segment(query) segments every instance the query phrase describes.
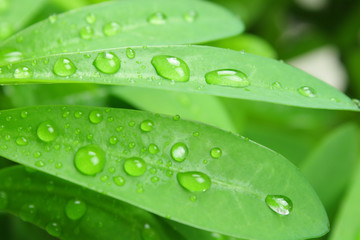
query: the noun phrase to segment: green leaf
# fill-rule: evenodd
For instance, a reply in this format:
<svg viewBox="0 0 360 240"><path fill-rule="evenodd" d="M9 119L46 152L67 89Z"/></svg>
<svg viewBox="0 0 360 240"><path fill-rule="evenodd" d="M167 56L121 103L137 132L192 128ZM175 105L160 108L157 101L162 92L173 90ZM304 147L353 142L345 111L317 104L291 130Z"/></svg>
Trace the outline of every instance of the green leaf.
<svg viewBox="0 0 360 240"><path fill-rule="evenodd" d="M358 145L359 147L358 134L358 127L353 124L347 124L335 130L326 137L322 142L302 165L300 169L312 185L322 201L330 216L334 215L336 208L337 202L340 198L348 184L353 172L353 170L357 163Z"/></svg>
<svg viewBox="0 0 360 240"><path fill-rule="evenodd" d="M1 68L0 84L29 83L92 83L122 85L190 92L245 99L270 102L303 107L359 111L357 105L341 92L325 83L306 73L282 62L254 55L218 48L199 46L155 46L147 47L120 48L103 51L82 52L48 56L43 58L37 58L19 61ZM135 52L135 59L128 58L129 52ZM177 68L176 62L181 60L182 64Z"/></svg>
<svg viewBox="0 0 360 240"><path fill-rule="evenodd" d="M359 239L360 235L360 217L359 219L360 213L359 203L360 201L360 168L358 165L355 176L352 182L351 187L345 196L344 200L340 209L337 217L335 221L333 230L330 235L329 240L350 240Z"/></svg>
<svg viewBox="0 0 360 240"><path fill-rule="evenodd" d="M204 1L178 0L123 0L93 5L55 16L51 16L46 20L36 24L11 37L0 46L3 50L3 57L0 53L0 64L9 61L9 56L17 55L17 59L44 56L57 53L85 51L131 46L196 43L219 39L238 34L244 30L243 23L222 7ZM20 38L24 40L20 43L16 40Z"/></svg>
<svg viewBox="0 0 360 240"><path fill-rule="evenodd" d="M199 121L221 128L234 132L236 132L236 129L228 113L219 99L213 96L205 95L193 94L178 92L159 90L155 89L135 88L125 87L112 87L112 94L124 100L139 109L163 114L174 115L179 115L184 118L190 120Z"/></svg>
<svg viewBox="0 0 360 240"><path fill-rule="evenodd" d="M32 1L24 0L0 0L0 40L4 39L8 37L25 26L40 10L46 2L46 0L30 0ZM21 38L18 39L14 38L15 42L21 42Z"/></svg>
<svg viewBox="0 0 360 240"><path fill-rule="evenodd" d="M25 221L33 223L42 228L47 230L49 234L62 239L90 239L94 240L111 239L115 236L121 236L122 239L135 240L141 240L146 239L151 236L157 240L163 240L172 239L167 236L166 231L155 217L147 212L122 202L92 191L83 188L52 176L36 171L26 171L24 167L19 166L6 169L0 171L0 202L3 209L21 218ZM42 207L45 202L47 207ZM6 197L6 206L4 201Z"/></svg>
<svg viewBox="0 0 360 240"><path fill-rule="evenodd" d="M2 111L0 117L1 134L0 139L0 155L12 160L124 201L162 216L199 228L241 238L264 239L300 239L320 236L328 231L328 220L321 203L312 188L298 170L282 156L247 139L204 124L182 120L145 112L120 109L107 109L91 107L59 106L48 107L45 106ZM266 198L279 198L278 194L284 196L279 202L284 204L284 208L264 202Z"/></svg>

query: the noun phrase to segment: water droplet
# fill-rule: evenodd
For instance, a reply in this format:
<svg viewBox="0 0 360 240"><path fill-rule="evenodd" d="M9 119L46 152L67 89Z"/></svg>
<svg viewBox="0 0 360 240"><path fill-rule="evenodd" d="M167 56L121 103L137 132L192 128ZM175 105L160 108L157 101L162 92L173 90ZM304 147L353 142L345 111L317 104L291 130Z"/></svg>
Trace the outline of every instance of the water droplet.
<svg viewBox="0 0 360 240"><path fill-rule="evenodd" d="M54 24L57 20L57 15L55 14L51 15L48 17L49 22L52 24Z"/></svg>
<svg viewBox="0 0 360 240"><path fill-rule="evenodd" d="M118 186L123 186L125 183L126 182L124 178L120 176L115 176L117 177L113 177L113 182Z"/></svg>
<svg viewBox="0 0 360 240"><path fill-rule="evenodd" d="M55 74L62 77L66 77L71 75L75 73L77 69L73 62L70 59L62 57L63 58L59 58L54 65L53 70Z"/></svg>
<svg viewBox="0 0 360 240"><path fill-rule="evenodd" d="M188 149L186 145L186 144L180 142L175 144L174 144L171 149L171 156L175 161L180 162L184 161L188 155Z"/></svg>
<svg viewBox="0 0 360 240"><path fill-rule="evenodd" d="M102 52L101 54L100 52L93 63L96 68L100 71L104 73L111 74L113 74L120 70L121 64L121 62L119 58L113 53L109 52Z"/></svg>
<svg viewBox="0 0 360 240"><path fill-rule="evenodd" d="M193 195L190 197L190 201L195 202L197 201L197 196Z"/></svg>
<svg viewBox="0 0 360 240"><path fill-rule="evenodd" d="M193 171L189 172L182 172L184 173L179 172L177 175L177 179L180 185L187 190L191 192L204 192L208 190L211 186L211 179L205 174L201 172L198 172Z"/></svg>
<svg viewBox="0 0 360 240"><path fill-rule="evenodd" d="M126 54L129 59L134 59L135 57L135 51L133 49L129 48L126 49Z"/></svg>
<svg viewBox="0 0 360 240"><path fill-rule="evenodd" d="M21 114L21 118L25 119L26 117L27 119L28 113L27 111L26 111L22 111Z"/></svg>
<svg viewBox="0 0 360 240"><path fill-rule="evenodd" d="M58 223L54 222L50 222L52 223L47 224L45 228L47 232L51 235L55 237L60 237L61 235L61 231L62 231L61 227Z"/></svg>
<svg viewBox="0 0 360 240"><path fill-rule="evenodd" d="M57 169L61 169L63 165L63 164L59 162L55 164L55 168Z"/></svg>
<svg viewBox="0 0 360 240"><path fill-rule="evenodd" d="M141 234L142 240L160 240L162 239L156 231L156 230L152 228L149 224L145 224Z"/></svg>
<svg viewBox="0 0 360 240"><path fill-rule="evenodd" d="M74 114L75 118L79 119L80 118L83 116L83 112L79 111L76 111Z"/></svg>
<svg viewBox="0 0 360 240"><path fill-rule="evenodd" d="M180 115L175 115L173 118L174 121L176 121L180 120Z"/></svg>
<svg viewBox="0 0 360 240"><path fill-rule="evenodd" d="M83 39L88 40L92 39L92 38L94 34L94 33L93 29L89 26L87 26L83 27L80 31L80 37Z"/></svg>
<svg viewBox="0 0 360 240"><path fill-rule="evenodd" d="M220 69L222 70L217 70L206 73L205 77L206 83L214 85L228 86L233 87L237 87L241 88L250 86L250 83L246 74L238 70L226 69Z"/></svg>
<svg viewBox="0 0 360 240"><path fill-rule="evenodd" d="M14 73L14 77L17 78L31 78L33 76L33 72L30 68L26 67L19 67L15 69Z"/></svg>
<svg viewBox="0 0 360 240"><path fill-rule="evenodd" d="M196 137L197 137L201 134L200 133L196 131L197 132L193 132L193 136Z"/></svg>
<svg viewBox="0 0 360 240"><path fill-rule="evenodd" d="M282 86L280 82L273 82L272 85L273 87L278 89L282 88Z"/></svg>
<svg viewBox="0 0 360 240"><path fill-rule="evenodd" d="M195 21L198 16L197 12L195 10L191 10L189 11L185 14L184 15L184 19L185 21L190 23Z"/></svg>
<svg viewBox="0 0 360 240"><path fill-rule="evenodd" d="M360 107L360 100L358 99L352 99L352 101L359 109Z"/></svg>
<svg viewBox="0 0 360 240"><path fill-rule="evenodd" d="M96 21L96 15L92 13L89 13L86 17L86 22L90 24L94 24Z"/></svg>
<svg viewBox="0 0 360 240"><path fill-rule="evenodd" d="M35 166L40 167L44 167L45 166L45 162L44 162L40 160L39 160L35 162Z"/></svg>
<svg viewBox="0 0 360 240"><path fill-rule="evenodd" d="M90 112L89 117L90 122L96 124L100 123L103 119L103 116L101 112L96 110L94 110Z"/></svg>
<svg viewBox="0 0 360 240"><path fill-rule="evenodd" d="M103 28L103 32L105 36L113 36L119 33L120 31L121 33L121 27L118 23L114 22L110 22L106 24L105 25Z"/></svg>
<svg viewBox="0 0 360 240"><path fill-rule="evenodd" d="M316 92L313 88L306 86L304 86L300 88L299 87L298 91L301 95L311 98L316 97Z"/></svg>
<svg viewBox="0 0 360 240"><path fill-rule="evenodd" d="M149 17L148 17L147 21L152 24L164 24L166 23L167 17L164 13L160 12L156 12L154 13Z"/></svg>
<svg viewBox="0 0 360 240"><path fill-rule="evenodd" d="M153 128L154 125L152 121L150 120L147 120L143 121L140 125L140 129L144 132L150 132Z"/></svg>
<svg viewBox="0 0 360 240"><path fill-rule="evenodd" d="M154 154L153 155L158 153L159 151L159 147L155 144L150 144L148 148L150 154Z"/></svg>
<svg viewBox="0 0 360 240"><path fill-rule="evenodd" d="M65 209L65 212L68 218L75 221L83 217L85 214L87 210L87 206L86 203L77 199L73 199L67 202Z"/></svg>
<svg viewBox="0 0 360 240"><path fill-rule="evenodd" d="M217 148L212 148L210 152L211 157L216 159L221 157L222 153L222 150L221 149L216 147Z"/></svg>
<svg viewBox="0 0 360 240"><path fill-rule="evenodd" d="M132 158L126 159L124 165L124 169L127 174L131 176L139 176L143 175L146 171L147 170L147 166L144 160L140 158L134 157Z"/></svg>
<svg viewBox="0 0 360 240"><path fill-rule="evenodd" d="M99 147L95 145L89 145L79 149L75 154L74 163L78 171L86 175L95 175L103 170L103 169L105 165L106 159L104 151Z"/></svg>
<svg viewBox="0 0 360 240"><path fill-rule="evenodd" d="M5 209L8 203L8 198L7 194L3 191L0 191L0 210L1 210Z"/></svg>
<svg viewBox="0 0 360 240"><path fill-rule="evenodd" d="M154 175L151 179L152 182L154 183L159 181L159 177L155 176Z"/></svg>
<svg viewBox="0 0 360 240"><path fill-rule="evenodd" d="M45 142L49 142L53 141L57 138L58 134L57 128L56 128L54 123L50 121L44 121L38 126L37 131L37 135L39 139Z"/></svg>
<svg viewBox="0 0 360 240"><path fill-rule="evenodd" d="M111 145L115 145L118 141L118 138L116 136L112 136L111 138L110 136L109 142Z"/></svg>
<svg viewBox="0 0 360 240"><path fill-rule="evenodd" d="M129 124L130 127L134 127L136 123L134 122L136 121L130 121Z"/></svg>
<svg viewBox="0 0 360 240"><path fill-rule="evenodd" d="M152 58L151 63L155 69L158 75L166 79L171 80L177 82L184 82L189 81L190 77L190 71L188 65L181 59L173 56L163 55L157 55Z"/></svg>
<svg viewBox="0 0 360 240"><path fill-rule="evenodd" d="M16 140L16 144L20 146L26 146L28 144L28 140L24 137L18 137Z"/></svg>
<svg viewBox="0 0 360 240"><path fill-rule="evenodd" d="M293 204L291 200L288 197L280 195L267 195L266 199L265 200L266 204L275 212L281 215L289 215L292 210L293 206Z"/></svg>
<svg viewBox="0 0 360 240"><path fill-rule="evenodd" d="M30 221L34 220L37 212L37 210L34 204L26 204L21 207L20 214L19 214L21 219L24 221L26 221L30 222Z"/></svg>

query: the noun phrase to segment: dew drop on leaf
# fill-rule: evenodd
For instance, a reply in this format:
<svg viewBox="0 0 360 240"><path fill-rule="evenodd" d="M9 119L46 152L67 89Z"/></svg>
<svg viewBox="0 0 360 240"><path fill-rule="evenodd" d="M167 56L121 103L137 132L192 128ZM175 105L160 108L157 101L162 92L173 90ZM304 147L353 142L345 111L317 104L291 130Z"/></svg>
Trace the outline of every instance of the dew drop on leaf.
<svg viewBox="0 0 360 240"><path fill-rule="evenodd" d="M28 114L28 112L26 111L22 111L20 115L22 116L20 117L24 119L27 118Z"/></svg>
<svg viewBox="0 0 360 240"><path fill-rule="evenodd" d="M131 48L127 48L126 50L126 54L129 59L134 59L135 57L135 51Z"/></svg>
<svg viewBox="0 0 360 240"><path fill-rule="evenodd" d="M177 142L179 143L174 144L171 149L171 156L175 161L180 162L184 161L188 155L188 149L187 145L181 142Z"/></svg>
<svg viewBox="0 0 360 240"><path fill-rule="evenodd" d="M145 224L143 229L142 232L142 240L161 240L160 236L158 234L149 224Z"/></svg>
<svg viewBox="0 0 360 240"><path fill-rule="evenodd" d="M121 27L118 23L114 22L110 22L106 24L105 24L103 28L103 32L105 36L113 36L119 33L120 31L121 33Z"/></svg>
<svg viewBox="0 0 360 240"><path fill-rule="evenodd" d="M112 136L111 138L110 136L109 142L111 145L115 145L118 141L118 138L116 136Z"/></svg>
<svg viewBox="0 0 360 240"><path fill-rule="evenodd" d="M198 14L197 13L195 10L191 10L189 11L185 14L184 15L184 19L185 21L190 23L195 21L197 17Z"/></svg>
<svg viewBox="0 0 360 240"><path fill-rule="evenodd" d="M144 132L149 132L153 129L154 123L150 120L147 120L143 121L140 125L140 129Z"/></svg>
<svg viewBox="0 0 360 240"><path fill-rule="evenodd" d="M44 167L46 165L45 162L44 162L40 160L39 160L35 162L35 166L40 167Z"/></svg>
<svg viewBox="0 0 360 240"><path fill-rule="evenodd" d="M58 134L57 128L56 128L54 123L50 121L44 121L38 126L37 131L37 135L40 140L46 142L51 142L55 140L57 138Z"/></svg>
<svg viewBox="0 0 360 240"><path fill-rule="evenodd" d="M152 24L165 24L167 19L167 17L164 13L160 12L156 12L154 13L148 17L147 21Z"/></svg>
<svg viewBox="0 0 360 240"><path fill-rule="evenodd" d="M33 76L33 72L30 68L26 67L19 67L15 69L14 73L14 77L17 78L31 78Z"/></svg>
<svg viewBox="0 0 360 240"><path fill-rule="evenodd" d="M208 190L211 186L211 181L210 177L203 173L201 172L192 171L188 172L179 172L177 175L177 179L180 185L187 190L191 192L204 192Z"/></svg>
<svg viewBox="0 0 360 240"><path fill-rule="evenodd" d="M116 176L114 177L113 178L113 182L118 186L122 186L124 185L126 181L125 180L122 176Z"/></svg>
<svg viewBox="0 0 360 240"><path fill-rule="evenodd" d="M55 14L51 15L48 17L49 22L52 24L54 24L57 20L57 15Z"/></svg>
<svg viewBox="0 0 360 240"><path fill-rule="evenodd" d="M100 71L107 74L113 74L120 70L121 64L120 60L114 53L108 52L102 52L101 54L100 52L93 63L96 68Z"/></svg>
<svg viewBox="0 0 360 240"><path fill-rule="evenodd" d="M149 152L149 153L154 155L158 153L159 151L159 147L155 144L151 143L153 144L150 144L148 148Z"/></svg>
<svg viewBox="0 0 360 240"><path fill-rule="evenodd" d="M222 153L222 150L221 149L216 147L217 148L212 148L210 151L210 153L211 157L216 159L221 157Z"/></svg>
<svg viewBox="0 0 360 240"><path fill-rule="evenodd" d="M126 159L124 163L124 169L127 174L131 176L139 176L143 175L146 171L147 170L147 166L144 160L140 158L134 157L132 158Z"/></svg>
<svg viewBox="0 0 360 240"><path fill-rule="evenodd" d="M173 56L163 55L157 55L152 58L151 63L155 69L158 75L168 80L171 80L177 82L185 82L189 81L190 75L190 71L188 65L181 59Z"/></svg>
<svg viewBox="0 0 360 240"><path fill-rule="evenodd" d="M78 171L82 173L83 174L91 176L95 175L103 170L106 160L105 153L99 146L95 145L89 145L79 149L76 153L74 159L74 163Z"/></svg>
<svg viewBox="0 0 360 240"><path fill-rule="evenodd" d="M83 27L80 31L80 37L83 39L88 40L92 39L92 38L94 34L94 30L89 26L87 26Z"/></svg>
<svg viewBox="0 0 360 240"><path fill-rule="evenodd" d="M8 197L6 193L7 192L1 191L0 192L0 210L5 209L8 203Z"/></svg>
<svg viewBox="0 0 360 240"><path fill-rule="evenodd" d="M19 214L21 219L24 221L30 222L31 221L35 219L37 212L37 210L34 204L26 204L22 206Z"/></svg>
<svg viewBox="0 0 360 240"><path fill-rule="evenodd" d="M313 88L306 86L305 86L298 88L298 90L297 91L302 95L306 97L312 98L316 97L316 92Z"/></svg>
<svg viewBox="0 0 360 240"><path fill-rule="evenodd" d="M77 69L73 62L70 59L61 57L63 58L60 58L56 61L54 66L53 68L53 72L57 75L62 77L66 77L71 75L75 73Z"/></svg>
<svg viewBox="0 0 360 240"><path fill-rule="evenodd" d="M16 144L20 146L25 146L29 143L28 142L27 138L23 137L18 137L16 140Z"/></svg>
<svg viewBox="0 0 360 240"><path fill-rule="evenodd" d="M91 111L89 115L89 119L91 123L96 124L100 123L103 119L103 116L101 112L96 110L92 110L94 111Z"/></svg>
<svg viewBox="0 0 360 240"><path fill-rule="evenodd" d="M359 109L360 107L360 100L358 99L352 99L352 101Z"/></svg>
<svg viewBox="0 0 360 240"><path fill-rule="evenodd" d="M282 86L280 82L273 82L272 85L274 88L278 89L282 88Z"/></svg>
<svg viewBox="0 0 360 240"><path fill-rule="evenodd" d="M277 213L281 215L289 215L292 210L293 206L293 204L291 200L287 197L282 195L267 195L266 199L265 200L266 204L270 207L270 209Z"/></svg>
<svg viewBox="0 0 360 240"><path fill-rule="evenodd" d="M92 13L89 13L86 17L86 22L90 24L94 24L96 21L96 15Z"/></svg>
<svg viewBox="0 0 360 240"><path fill-rule="evenodd" d="M72 199L67 202L65 209L66 216L70 219L75 221L83 217L85 214L87 210L87 206L86 203L80 200L76 199Z"/></svg>
<svg viewBox="0 0 360 240"><path fill-rule="evenodd" d="M45 228L47 232L51 235L55 237L60 237L61 235L61 226L56 222L52 222L48 224L47 224Z"/></svg>
<svg viewBox="0 0 360 240"><path fill-rule="evenodd" d="M250 86L250 82L246 74L238 70L228 69L220 69L222 70L217 70L206 73L205 77L206 83L213 85L217 85L234 87L241 88Z"/></svg>

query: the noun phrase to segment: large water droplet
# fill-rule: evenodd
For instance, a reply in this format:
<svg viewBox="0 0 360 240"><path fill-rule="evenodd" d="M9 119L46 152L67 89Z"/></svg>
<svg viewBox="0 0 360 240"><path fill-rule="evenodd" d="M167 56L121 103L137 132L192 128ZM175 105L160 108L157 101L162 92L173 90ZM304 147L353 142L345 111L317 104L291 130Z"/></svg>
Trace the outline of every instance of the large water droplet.
<svg viewBox="0 0 360 240"><path fill-rule="evenodd" d="M177 142L179 143L174 144L171 149L171 157L176 161L181 162L185 160L188 155L188 150L187 145L181 142Z"/></svg>
<svg viewBox="0 0 360 240"><path fill-rule="evenodd" d="M33 76L33 72L30 68L26 67L19 67L15 69L14 73L14 77L17 78L31 78Z"/></svg>
<svg viewBox="0 0 360 240"><path fill-rule="evenodd" d="M100 123L103 119L103 116L101 112L96 110L94 110L90 112L89 117L90 122L96 124Z"/></svg>
<svg viewBox="0 0 360 240"><path fill-rule="evenodd" d="M47 224L45 228L47 232L51 235L55 237L59 237L61 236L61 232L62 230L60 225L56 222L52 222L48 224Z"/></svg>
<svg viewBox="0 0 360 240"><path fill-rule="evenodd" d="M106 24L105 25L103 28L103 32L105 36L113 36L119 33L120 31L121 33L121 27L118 23L114 22L110 22Z"/></svg>
<svg viewBox="0 0 360 240"><path fill-rule="evenodd" d="M1 48L0 51L0 60L3 62L14 62L19 60L23 58L24 57L22 53L17 50L13 48Z"/></svg>
<svg viewBox="0 0 360 240"><path fill-rule="evenodd" d="M250 86L250 83L246 74L238 70L226 69L220 69L222 70L217 70L209 72L205 75L205 79L208 84L226 86L234 87L238 87L241 88Z"/></svg>
<svg viewBox="0 0 360 240"><path fill-rule="evenodd" d="M54 123L50 121L44 121L38 126L37 131L37 135L39 139L45 142L49 142L53 141L57 138L58 134L57 128L56 128Z"/></svg>
<svg viewBox="0 0 360 240"><path fill-rule="evenodd" d="M171 80L177 82L184 82L189 81L190 75L190 71L188 65L181 59L173 56L163 55L157 55L152 58L151 62L156 71L158 75L166 79Z"/></svg>
<svg viewBox="0 0 360 240"><path fill-rule="evenodd" d="M292 210L293 206L293 204L291 200L288 197L280 195L267 195L266 199L265 200L266 204L275 212L281 215L289 215Z"/></svg>
<svg viewBox="0 0 360 240"><path fill-rule="evenodd" d="M159 151L159 147L155 144L150 144L148 148L150 154L154 154L153 155L158 153Z"/></svg>
<svg viewBox="0 0 360 240"><path fill-rule="evenodd" d="M8 198L7 194L3 191L0 191L0 210L5 209L8 203Z"/></svg>
<svg viewBox="0 0 360 240"><path fill-rule="evenodd" d="M165 24L167 19L167 17L164 13L160 12L156 12L154 13L148 17L147 21L152 24Z"/></svg>
<svg viewBox="0 0 360 240"><path fill-rule="evenodd" d="M71 75L75 73L77 69L73 62L70 59L62 57L57 60L53 68L54 73L59 76L64 77L70 76Z"/></svg>
<svg viewBox="0 0 360 240"><path fill-rule="evenodd" d="M102 52L101 54L100 52L93 63L96 68L100 71L104 73L111 74L113 74L120 70L121 64L121 62L119 58L113 53L109 52Z"/></svg>
<svg viewBox="0 0 360 240"><path fill-rule="evenodd" d="M92 38L94 34L94 33L93 29L89 26L87 26L83 27L80 31L80 37L83 39L88 40L92 39Z"/></svg>
<svg viewBox="0 0 360 240"><path fill-rule="evenodd" d="M16 144L20 146L26 146L28 144L28 140L24 137L18 137L16 140Z"/></svg>
<svg viewBox="0 0 360 240"><path fill-rule="evenodd" d="M79 149L75 154L74 163L77 169L82 173L86 175L95 175L103 170L106 160L104 151L99 147L95 145L89 145Z"/></svg>
<svg viewBox="0 0 360 240"><path fill-rule="evenodd" d="M211 179L205 174L201 172L192 171L190 172L182 172L184 173L179 172L177 175L177 179L180 185L187 190L191 192L204 192L208 190L211 186Z"/></svg>
<svg viewBox="0 0 360 240"><path fill-rule="evenodd" d="M146 171L147 170L147 166L144 160L140 158L134 157L126 160L125 159L124 168L125 172L131 176L139 176L143 175Z"/></svg>
<svg viewBox="0 0 360 240"><path fill-rule="evenodd" d="M316 92L313 88L306 86L304 86L300 88L299 87L298 91L301 95L311 98L316 97Z"/></svg>
<svg viewBox="0 0 360 240"><path fill-rule="evenodd" d="M68 202L65 208L65 212L68 218L72 220L77 220L83 217L85 214L87 210L87 206L86 203L77 199L73 199L69 201Z"/></svg>
<svg viewBox="0 0 360 240"><path fill-rule="evenodd" d="M153 129L153 125L154 125L152 121L150 120L147 120L143 121L140 125L140 129L144 132L149 132Z"/></svg>
<svg viewBox="0 0 360 240"><path fill-rule="evenodd" d="M134 59L135 57L135 51L131 48L127 48L126 50L126 54L129 59Z"/></svg>

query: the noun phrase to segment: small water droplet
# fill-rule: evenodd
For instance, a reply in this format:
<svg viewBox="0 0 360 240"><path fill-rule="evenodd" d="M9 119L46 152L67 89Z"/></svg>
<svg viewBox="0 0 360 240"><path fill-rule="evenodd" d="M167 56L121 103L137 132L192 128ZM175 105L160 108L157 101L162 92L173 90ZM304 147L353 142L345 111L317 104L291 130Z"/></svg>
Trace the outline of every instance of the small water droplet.
<svg viewBox="0 0 360 240"><path fill-rule="evenodd" d="M56 23L57 19L57 15L55 14L51 15L48 17L49 22L52 24Z"/></svg>
<svg viewBox="0 0 360 240"><path fill-rule="evenodd" d="M96 68L100 71L107 74L113 74L119 71L119 70L121 66L121 62L119 58L113 53L109 52L102 52L101 54L100 52L93 63Z"/></svg>
<svg viewBox="0 0 360 240"><path fill-rule="evenodd" d="M359 109L360 107L360 100L358 99L352 99L352 101Z"/></svg>
<svg viewBox="0 0 360 240"><path fill-rule="evenodd" d="M190 197L190 201L195 202L197 201L197 196L193 195Z"/></svg>
<svg viewBox="0 0 360 240"><path fill-rule="evenodd" d="M152 121L150 120L147 120L143 121L140 125L140 129L144 132L150 132L153 128L154 125Z"/></svg>
<svg viewBox="0 0 360 240"><path fill-rule="evenodd" d="M164 13L160 12L156 12L154 13L148 17L147 21L152 24L165 24L167 19L167 17Z"/></svg>
<svg viewBox="0 0 360 240"><path fill-rule="evenodd" d="M136 121L130 121L129 124L130 127L134 127L136 123L134 122Z"/></svg>
<svg viewBox="0 0 360 240"><path fill-rule="evenodd" d="M127 48L126 50L126 54L129 59L134 59L135 57L135 51L131 48Z"/></svg>
<svg viewBox="0 0 360 240"><path fill-rule="evenodd" d="M30 68L26 67L19 67L15 69L14 73L14 77L17 78L31 78L33 76L33 72Z"/></svg>
<svg viewBox="0 0 360 240"><path fill-rule="evenodd" d="M52 222L48 224L47 224L45 228L47 232L51 235L55 237L59 237L61 236L61 232L62 230L60 225L56 222Z"/></svg>
<svg viewBox="0 0 360 240"><path fill-rule="evenodd" d="M94 30L89 26L87 26L83 27L80 31L80 37L83 39L88 40L92 39L92 38L94 34Z"/></svg>
<svg viewBox="0 0 360 240"><path fill-rule="evenodd" d="M184 161L188 155L189 152L187 147L186 144L185 144L181 142L177 142L179 143L174 144L171 149L171 156L175 161L180 162Z"/></svg>
<svg viewBox="0 0 360 240"><path fill-rule="evenodd" d="M217 70L206 73L205 77L206 83L213 85L217 85L235 87L241 88L250 86L250 82L246 74L238 70L226 69L220 69L222 70Z"/></svg>
<svg viewBox="0 0 360 240"><path fill-rule="evenodd" d="M173 118L174 121L176 121L180 120L180 115L175 115Z"/></svg>
<svg viewBox="0 0 360 240"><path fill-rule="evenodd" d="M63 166L63 164L59 162L58 161L55 165L56 170L57 169L61 169Z"/></svg>
<svg viewBox="0 0 360 240"><path fill-rule="evenodd" d="M110 136L109 142L111 145L115 145L118 141L118 138L116 136L112 136L111 138Z"/></svg>
<svg viewBox="0 0 360 240"><path fill-rule="evenodd" d="M37 210L34 204L26 204L21 207L20 214L19 213L21 220L29 222L35 219L37 212Z"/></svg>
<svg viewBox="0 0 360 240"><path fill-rule="evenodd" d="M24 146L28 145L28 141L27 138L23 137L18 137L16 140L16 144L20 146Z"/></svg>
<svg viewBox="0 0 360 240"><path fill-rule="evenodd" d="M87 210L87 206L86 203L80 200L77 199L73 199L68 201L65 208L65 212L68 218L75 221L83 217L85 214Z"/></svg>
<svg viewBox="0 0 360 240"><path fill-rule="evenodd" d="M124 185L126 181L124 180L126 179L121 176L115 176L117 177L113 177L113 182L118 186L122 186Z"/></svg>
<svg viewBox="0 0 360 240"><path fill-rule="evenodd" d="M25 119L26 117L27 119L28 113L27 111L26 111L22 111L21 114L21 118Z"/></svg>
<svg viewBox="0 0 360 240"><path fill-rule="evenodd" d="M113 36L119 33L120 31L121 33L121 27L118 23L114 22L110 22L106 24L105 24L103 28L103 32L105 36Z"/></svg>
<svg viewBox="0 0 360 240"><path fill-rule="evenodd" d="M40 160L39 160L35 162L35 166L40 167L44 167L45 166L45 162L44 162Z"/></svg>
<svg viewBox="0 0 360 240"><path fill-rule="evenodd" d="M204 192L208 190L211 186L211 179L205 174L201 172L198 172L193 171L189 172L179 172L177 175L177 179L180 185L187 190L191 192Z"/></svg>
<svg viewBox="0 0 360 240"><path fill-rule="evenodd" d="M94 24L96 21L96 15L92 13L89 13L86 17L86 22L90 24Z"/></svg>
<svg viewBox="0 0 360 240"><path fill-rule="evenodd" d="M181 59L173 56L163 55L157 55L152 58L151 63L155 69L158 75L168 80L171 80L175 82L185 82L189 81L190 77L190 71L188 65Z"/></svg>
<svg viewBox="0 0 360 240"><path fill-rule="evenodd" d="M212 148L210 152L211 157L216 159L221 157L222 153L222 150L220 148L214 147L216 148Z"/></svg>
<svg viewBox="0 0 360 240"><path fill-rule="evenodd" d="M154 175L151 179L151 183L152 181L154 183L159 181L159 177L155 176Z"/></svg>
<svg viewBox="0 0 360 240"><path fill-rule="evenodd" d="M147 170L147 166L144 160L140 158L134 157L132 158L126 159L124 163L124 169L127 174L131 176L139 176L143 175L146 171Z"/></svg>
<svg viewBox="0 0 360 240"><path fill-rule="evenodd" d="M7 192L1 191L0 192L0 210L2 210L6 208L8 203L8 197L6 193Z"/></svg>
<svg viewBox="0 0 360 240"><path fill-rule="evenodd" d="M292 210L293 206L293 204L291 200L288 197L280 195L267 195L266 199L265 200L266 204L275 212L281 215L289 215Z"/></svg>
<svg viewBox="0 0 360 240"><path fill-rule="evenodd" d="M38 126L37 131L37 135L39 139L45 142L49 142L53 141L57 138L58 134L57 128L56 128L54 123L50 121L44 121Z"/></svg>
<svg viewBox="0 0 360 240"><path fill-rule="evenodd" d="M74 74L77 70L76 66L74 64L70 59L62 57L63 58L59 58L54 65L53 70L55 74L62 77L66 77Z"/></svg>
<svg viewBox="0 0 360 240"><path fill-rule="evenodd" d="M90 112L89 117L90 122L94 124L98 124L98 123L102 122L103 118L103 116L101 112L96 110L94 110Z"/></svg>
<svg viewBox="0 0 360 240"><path fill-rule="evenodd" d="M191 10L189 11L183 16L185 21L190 23L195 21L198 16L197 12L195 10Z"/></svg>
<svg viewBox="0 0 360 240"><path fill-rule="evenodd" d="M278 89L282 88L282 84L279 82L273 82L272 85L273 87Z"/></svg>
<svg viewBox="0 0 360 240"><path fill-rule="evenodd" d="M193 132L193 136L196 137L197 137L201 134L200 133L196 131L197 132Z"/></svg>
<svg viewBox="0 0 360 240"><path fill-rule="evenodd" d="M302 95L306 97L312 98L316 97L316 92L313 88L306 86L302 86L304 87L298 88L298 92Z"/></svg>
<svg viewBox="0 0 360 240"><path fill-rule="evenodd" d="M79 149L75 154L74 163L78 171L86 175L91 175L89 176L95 175L103 170L103 169L105 165L106 159L104 151L99 147L95 145L89 145Z"/></svg>
<svg viewBox="0 0 360 240"><path fill-rule="evenodd" d="M156 231L156 230L152 228L149 224L145 224L141 234L142 240L162 240L162 239Z"/></svg>
<svg viewBox="0 0 360 240"><path fill-rule="evenodd" d="M154 155L158 153L159 151L159 147L155 144L150 144L148 148L149 152L149 153Z"/></svg>

